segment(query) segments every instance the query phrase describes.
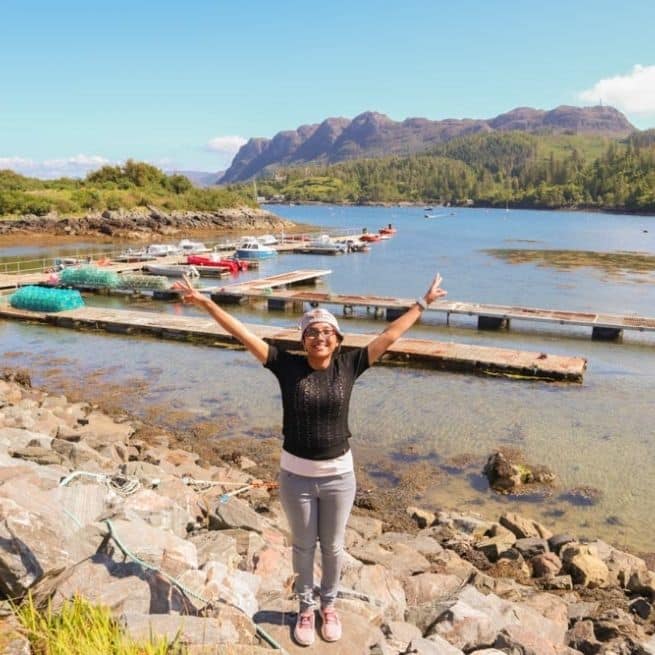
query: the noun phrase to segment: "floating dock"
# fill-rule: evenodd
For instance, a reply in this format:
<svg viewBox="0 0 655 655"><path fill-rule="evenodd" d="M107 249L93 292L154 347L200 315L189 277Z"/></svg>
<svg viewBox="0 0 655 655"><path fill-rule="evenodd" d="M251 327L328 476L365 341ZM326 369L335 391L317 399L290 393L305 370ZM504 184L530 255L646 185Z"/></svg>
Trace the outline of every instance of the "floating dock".
<svg viewBox="0 0 655 655"><path fill-rule="evenodd" d="M449 325L451 315L477 316L477 327L484 330L509 329L511 321L529 321L549 324L590 327L592 339L619 341L624 330L655 332L655 318L632 315L618 315L614 314L480 304L460 302L434 301L427 310L445 315L445 323ZM265 279L252 286L237 284L223 287L219 296L214 299L218 302L239 302L265 300L270 310L291 310L302 312L306 304L314 307L322 304L342 306L345 315L352 315L358 306L377 318L395 319L415 303L415 299L366 295L336 294L304 290L300 291L278 289L265 285Z"/></svg>
<svg viewBox="0 0 655 655"><path fill-rule="evenodd" d="M401 338L384 354L383 362L443 370L459 371L524 379L582 383L587 360L580 357L569 357L533 352L441 342L423 339ZM241 346L237 341L210 318L187 317L125 310L104 309L89 307L49 314L14 309L0 303L0 318L36 322L57 327L81 330L98 330L129 335L147 335L160 338L203 343L211 345ZM268 342L290 349L301 349L300 335L297 329L248 324L248 328ZM364 347L375 335L349 333L344 336L343 348Z"/></svg>

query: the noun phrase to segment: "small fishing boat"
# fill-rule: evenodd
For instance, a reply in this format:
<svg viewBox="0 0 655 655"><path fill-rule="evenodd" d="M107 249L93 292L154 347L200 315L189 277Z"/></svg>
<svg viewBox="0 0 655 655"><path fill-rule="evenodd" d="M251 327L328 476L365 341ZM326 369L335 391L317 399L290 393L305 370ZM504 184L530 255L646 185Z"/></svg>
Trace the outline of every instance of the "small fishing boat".
<svg viewBox="0 0 655 655"><path fill-rule="evenodd" d="M150 244L146 250L146 254L155 257L161 257L173 255L180 253L180 249L176 245L170 244Z"/></svg>
<svg viewBox="0 0 655 655"><path fill-rule="evenodd" d="M346 244L335 242L326 234L323 234L318 237L294 249L294 252L309 254L323 254L334 255L343 254L347 252Z"/></svg>
<svg viewBox="0 0 655 655"><path fill-rule="evenodd" d="M395 234L397 231L395 227L394 228L390 222L387 227L383 227L378 230L379 234L382 235L386 235L390 236Z"/></svg>
<svg viewBox="0 0 655 655"><path fill-rule="evenodd" d="M207 256L201 255L187 255L187 264L197 266L202 276L202 269L207 268L213 268L225 270L231 273L236 273L242 271L248 270L248 262L231 258L221 257L213 254Z"/></svg>
<svg viewBox="0 0 655 655"><path fill-rule="evenodd" d="M185 255L188 254L194 254L207 253L212 250L203 243L198 241L194 241L187 239L183 239L176 245L180 253Z"/></svg>
<svg viewBox="0 0 655 655"><path fill-rule="evenodd" d="M269 234L265 235L256 238L259 242L266 246L273 246L279 243L278 239L274 235Z"/></svg>
<svg viewBox="0 0 655 655"><path fill-rule="evenodd" d="M346 247L348 252L358 253L370 251L370 246L366 243L358 239L350 239L346 241Z"/></svg>
<svg viewBox="0 0 655 655"><path fill-rule="evenodd" d="M273 257L277 255L277 251L271 246L267 246L263 244L255 238L249 238L241 243L241 245L236 249L235 256L236 259L243 259L247 260L252 259L265 259Z"/></svg>
<svg viewBox="0 0 655 655"><path fill-rule="evenodd" d="M134 249L128 248L117 256L113 258L115 262L130 263L153 260L154 255L149 254L143 249Z"/></svg>
<svg viewBox="0 0 655 655"><path fill-rule="evenodd" d="M199 273L196 267L192 265L188 265L181 264L177 265L155 264L146 264L142 269L149 274L170 277L181 277L185 275L188 277L199 277Z"/></svg>
<svg viewBox="0 0 655 655"><path fill-rule="evenodd" d="M370 243L379 241L381 238L380 234L366 233L359 236L360 240L366 242Z"/></svg>

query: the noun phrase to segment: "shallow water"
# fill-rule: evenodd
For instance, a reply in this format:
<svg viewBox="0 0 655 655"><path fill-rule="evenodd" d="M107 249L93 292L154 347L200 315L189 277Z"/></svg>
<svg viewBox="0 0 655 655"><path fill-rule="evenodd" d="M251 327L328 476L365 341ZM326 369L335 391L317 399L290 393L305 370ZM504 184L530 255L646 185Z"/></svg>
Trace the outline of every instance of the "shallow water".
<svg viewBox="0 0 655 655"><path fill-rule="evenodd" d="M622 546L651 551L650 518L655 512L655 496L649 489L655 468L652 451L654 434L655 340L647 335L627 332L623 344L591 342L588 328L552 328L522 322L509 332L477 332L472 319L458 318L450 328L435 314L411 331L413 335L443 340L583 356L590 361L583 385L549 384L379 366L362 377L356 386L351 413L354 450L360 461L379 467L383 458L392 472L425 460L441 470L440 480L419 501L428 507L458 507L492 517L509 508L536 516L553 527L585 535L599 535ZM255 277L301 268L331 268L325 287L332 291L413 297L423 292L433 272L440 270L451 300L653 315L655 292L653 272L606 271L601 265L562 269L542 263L513 264L483 251L492 248L513 248L655 253L655 219L649 217L518 211L454 210L457 216L424 220L422 209L304 207L272 208L290 218L327 227L368 227L369 231L393 222L400 232L392 239L372 246L371 252L340 257L285 255L264 264ZM281 421L277 387L273 376L242 352L175 343L0 322L0 352L4 365L28 365L36 383L54 384L58 379L96 380L94 374L103 369L102 380L135 390L127 399L128 409L147 416L150 408L165 406L184 424L216 423L217 434L226 423L239 434L266 435L278 433ZM501 498L490 492L480 473L487 455L499 446L519 447L531 462L547 464L559 477L550 498ZM256 308L238 308L234 312L247 321L293 325L299 317L289 313L267 313ZM347 331L375 332L384 324L360 317L345 319ZM568 490L590 486L600 495L597 503L586 505ZM137 303L139 310L193 312L176 304ZM89 297L89 303L122 306L122 299Z"/></svg>

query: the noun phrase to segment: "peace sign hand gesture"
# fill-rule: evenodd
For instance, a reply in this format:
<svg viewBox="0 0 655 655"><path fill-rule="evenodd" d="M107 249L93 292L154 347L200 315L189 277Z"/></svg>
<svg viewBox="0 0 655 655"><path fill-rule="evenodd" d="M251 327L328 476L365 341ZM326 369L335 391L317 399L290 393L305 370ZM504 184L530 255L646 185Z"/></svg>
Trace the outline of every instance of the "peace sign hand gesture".
<svg viewBox="0 0 655 655"><path fill-rule="evenodd" d="M438 272L430 286L424 297L427 304L431 303L437 299L443 297L447 295L447 292L443 289L440 288L442 278Z"/></svg>
<svg viewBox="0 0 655 655"><path fill-rule="evenodd" d="M185 275L182 276L182 281L176 281L171 288L176 291L180 292L181 299L184 304L192 304L200 306L206 304L208 300L208 298L195 288L189 278Z"/></svg>

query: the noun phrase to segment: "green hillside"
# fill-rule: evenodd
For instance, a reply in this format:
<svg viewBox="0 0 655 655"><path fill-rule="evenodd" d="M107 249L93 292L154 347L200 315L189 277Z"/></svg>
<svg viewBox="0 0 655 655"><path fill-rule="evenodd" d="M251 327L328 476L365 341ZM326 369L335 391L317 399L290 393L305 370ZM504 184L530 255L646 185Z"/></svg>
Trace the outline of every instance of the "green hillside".
<svg viewBox="0 0 655 655"><path fill-rule="evenodd" d="M255 205L251 193L236 189L212 188L195 188L187 178L181 175L167 175L157 168L145 163L129 160L122 166L106 166L90 174L83 180L64 178L46 181L23 176L9 170L0 170L0 216L7 218L31 214L41 216L54 212L68 216L73 216L118 209L131 210L152 205L168 210L212 211L246 205Z"/></svg>
<svg viewBox="0 0 655 655"><path fill-rule="evenodd" d="M591 208L632 211L655 211L655 130L618 141L606 137L574 135L536 135L519 132L479 134L452 140L427 153L408 156L359 160L330 165L307 165L300 167L279 168L258 182L259 194L269 198L278 197L294 202L311 201L362 203L379 202L473 203L488 206L517 206L541 208ZM246 191L238 185L229 188Z"/></svg>

